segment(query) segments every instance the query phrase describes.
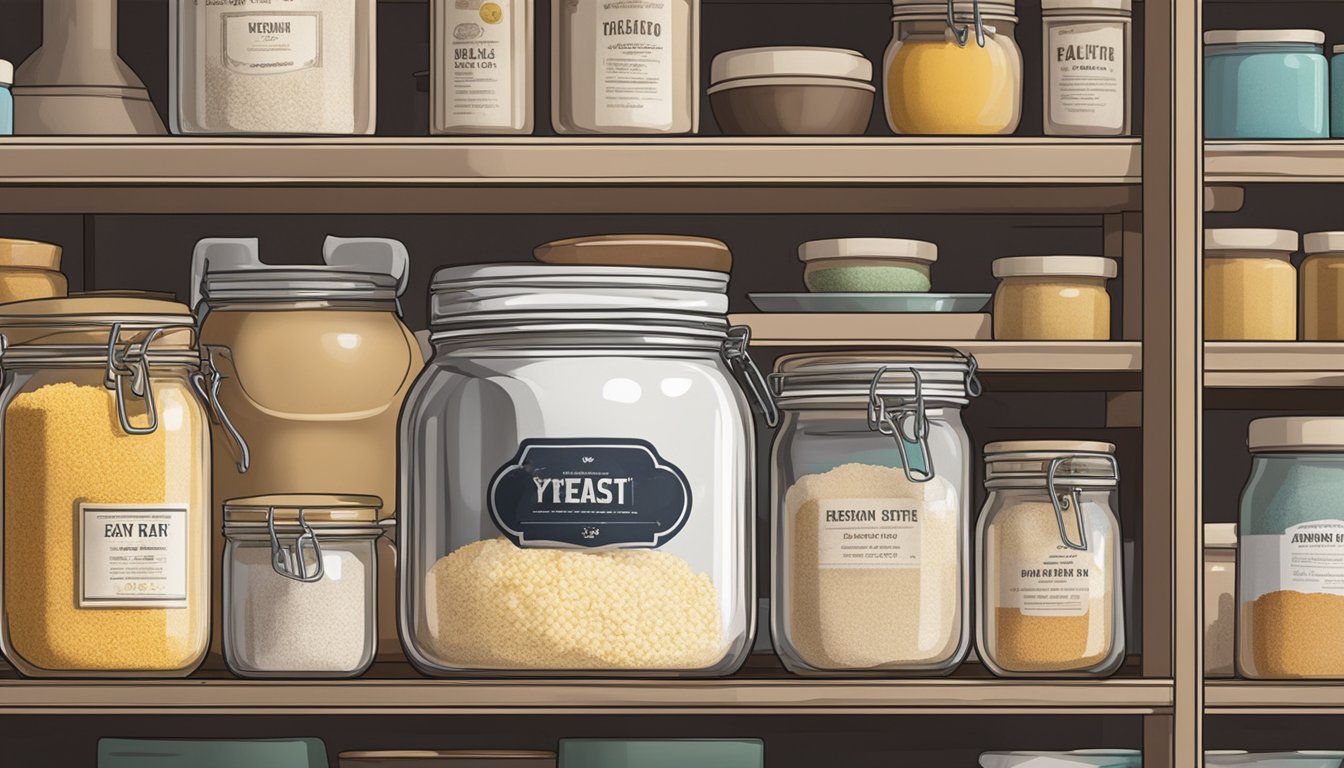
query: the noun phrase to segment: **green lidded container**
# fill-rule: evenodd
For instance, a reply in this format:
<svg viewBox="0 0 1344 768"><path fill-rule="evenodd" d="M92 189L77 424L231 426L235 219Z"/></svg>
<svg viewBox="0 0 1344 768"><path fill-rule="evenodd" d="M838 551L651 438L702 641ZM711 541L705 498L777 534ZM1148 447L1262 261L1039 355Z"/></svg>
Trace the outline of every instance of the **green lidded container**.
<svg viewBox="0 0 1344 768"><path fill-rule="evenodd" d="M559 747L558 768L764 768L764 743L758 739L698 739L650 740L561 739Z"/></svg>
<svg viewBox="0 0 1344 768"><path fill-rule="evenodd" d="M799 248L799 260L805 264L804 282L809 291L819 293L925 293L931 290L931 266L937 259L937 246L929 242L907 239L858 237L804 242Z"/></svg>
<svg viewBox="0 0 1344 768"><path fill-rule="evenodd" d="M176 740L103 738L99 740L97 768L329 768L327 753L323 740L313 738L240 740Z"/></svg>

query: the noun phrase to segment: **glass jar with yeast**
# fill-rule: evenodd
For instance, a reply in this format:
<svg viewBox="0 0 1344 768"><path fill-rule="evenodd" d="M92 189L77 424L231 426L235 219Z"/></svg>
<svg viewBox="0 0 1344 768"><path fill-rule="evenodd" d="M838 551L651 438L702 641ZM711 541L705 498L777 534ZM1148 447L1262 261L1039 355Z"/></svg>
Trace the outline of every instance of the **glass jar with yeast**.
<svg viewBox="0 0 1344 768"><path fill-rule="evenodd" d="M1000 280L993 302L994 338L1000 340L1108 340L1111 336L1111 303L1106 281L1116 277L1118 270L1116 262L1108 258L1085 256L1023 256L997 259L992 264L993 275Z"/></svg>
<svg viewBox="0 0 1344 768"><path fill-rule="evenodd" d="M1302 338L1308 341L1344 341L1344 231L1310 233L1303 236L1303 249L1307 256L1300 269Z"/></svg>
<svg viewBox="0 0 1344 768"><path fill-rule="evenodd" d="M1204 335L1206 340L1291 341L1297 338L1297 271L1290 259L1298 244L1298 233L1287 230L1263 229L1207 229L1204 233Z"/></svg>
<svg viewBox="0 0 1344 768"><path fill-rule="evenodd" d="M976 588L978 656L994 674L1007 677L1107 676L1123 662L1125 647L1120 528L1114 505L1119 472L1112 443L1072 441L1008 441L988 444L985 449L987 501L977 527L977 553L980 570Z"/></svg>
<svg viewBox="0 0 1344 768"><path fill-rule="evenodd" d="M893 36L884 58L886 112L890 129L901 135L1012 135L1020 122L1023 72L1022 55L1014 36L1017 20L1014 3L953 0L941 3L924 0L893 0Z"/></svg>

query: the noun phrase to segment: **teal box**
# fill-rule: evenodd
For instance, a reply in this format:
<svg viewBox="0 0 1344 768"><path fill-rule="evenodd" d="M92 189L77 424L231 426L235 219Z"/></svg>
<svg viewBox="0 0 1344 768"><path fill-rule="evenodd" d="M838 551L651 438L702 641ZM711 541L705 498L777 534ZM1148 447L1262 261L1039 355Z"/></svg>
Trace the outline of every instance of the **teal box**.
<svg viewBox="0 0 1344 768"><path fill-rule="evenodd" d="M329 768L324 742L315 738L258 740L172 740L103 738L99 740L97 768Z"/></svg>
<svg viewBox="0 0 1344 768"><path fill-rule="evenodd" d="M601 739L562 739L559 746L558 768L764 768L764 744L758 739L614 740Z"/></svg>

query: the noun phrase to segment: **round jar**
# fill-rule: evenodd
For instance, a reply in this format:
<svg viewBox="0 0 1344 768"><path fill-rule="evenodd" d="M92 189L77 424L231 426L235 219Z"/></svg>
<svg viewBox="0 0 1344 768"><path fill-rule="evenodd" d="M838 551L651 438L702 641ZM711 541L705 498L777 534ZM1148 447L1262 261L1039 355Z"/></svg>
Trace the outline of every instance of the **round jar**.
<svg viewBox="0 0 1344 768"><path fill-rule="evenodd" d="M1043 48L1043 122L1045 135L1082 136L1122 136L1130 134L1131 112L1131 0L1042 0Z"/></svg>
<svg viewBox="0 0 1344 768"><path fill-rule="evenodd" d="M861 52L845 49L804 47L765 47L727 51L716 55L711 64L710 86L707 92L717 124L725 135L864 135L869 125L876 93L871 62Z"/></svg>
<svg viewBox="0 0 1344 768"><path fill-rule="evenodd" d="M235 674L245 677L299 677L347 678L361 675L373 663L377 642L376 540L384 533L377 519L381 500L370 497L306 496L291 495L230 500L224 506L223 644L226 662Z"/></svg>
<svg viewBox="0 0 1344 768"><path fill-rule="evenodd" d="M798 674L946 675L963 661L970 647L969 612L970 447L960 410L979 392L974 360L950 349L863 353L804 354L781 358L770 381L783 417L773 448L774 596L771 605L774 647L787 668Z"/></svg>
<svg viewBox="0 0 1344 768"><path fill-rule="evenodd" d="M1344 417L1278 417L1254 420L1250 423L1248 445L1253 458L1251 474L1241 499L1239 526L1237 669L1242 676L1254 679L1344 679L1344 585L1336 576L1344 566L1344 513L1339 512L1339 498L1344 492Z"/></svg>
<svg viewBox="0 0 1344 768"><path fill-rule="evenodd" d="M37 299L66 297L68 287L66 277L60 272L61 246L35 241L0 238L0 304Z"/></svg>
<svg viewBox="0 0 1344 768"><path fill-rule="evenodd" d="M339 768L556 768L556 753L544 751L506 750L396 750L392 751L356 751L339 753Z"/></svg>
<svg viewBox="0 0 1344 768"><path fill-rule="evenodd" d="M699 131L700 0L626 0L618 4L599 0L552 0L551 84L553 129L559 134L687 134Z"/></svg>
<svg viewBox="0 0 1344 768"><path fill-rule="evenodd" d="M805 264L804 281L809 290L815 292L853 292L866 293L889 292L928 292L931 287L930 269L937 258L937 245L925 241L890 238L846 238L806 242L799 247L799 259Z"/></svg>
<svg viewBox="0 0 1344 768"><path fill-rule="evenodd" d="M1204 584L1204 665L1205 677L1235 677L1236 593L1237 526L1233 524L1219 524L1207 523L1203 526L1204 540L1203 558Z"/></svg>
<svg viewBox="0 0 1344 768"><path fill-rule="evenodd" d="M993 308L994 338L1000 340L1109 340L1111 328L1111 303L1106 284L1118 274L1117 262L1108 258L1083 256L1003 257L992 262L992 273L1000 281L994 295Z"/></svg>
<svg viewBox="0 0 1344 768"><path fill-rule="evenodd" d="M446 268L437 272L430 290L434 359L416 383L401 419L401 627L407 653L418 668L431 675L542 675L712 676L730 674L746 659L754 620L753 495L754 432L748 406L729 366L750 367L758 392L764 383L745 353L746 335L727 324L727 275L709 271L518 264Z"/></svg>
<svg viewBox="0 0 1344 768"><path fill-rule="evenodd" d="M189 674L203 659L209 639L210 582L209 434L206 414L192 387L199 367L192 316L186 307L172 302L95 296L31 301L0 307L0 332L9 343L3 354L3 503L0 508L4 553L0 597L0 649L19 672L31 677L180 677Z"/></svg>
<svg viewBox="0 0 1344 768"><path fill-rule="evenodd" d="M1217 30L1204 33L1204 114L1205 136L1210 139L1301 139L1329 137L1329 101L1327 64L1323 51L1325 33L1315 30L1276 29L1272 30Z"/></svg>
<svg viewBox="0 0 1344 768"><path fill-rule="evenodd" d="M1330 81L1330 129L1332 138L1344 138L1344 56L1344 45L1337 45L1332 48L1329 77Z"/></svg>
<svg viewBox="0 0 1344 768"><path fill-rule="evenodd" d="M1303 236L1303 247L1306 257L1301 266L1301 297L1302 339L1309 341L1344 341L1344 231L1310 233Z"/></svg>
<svg viewBox="0 0 1344 768"><path fill-rule="evenodd" d="M888 124L895 133L906 135L1005 135L1014 133L1020 121L1023 72L1022 55L1014 36L1017 20L1014 3L951 1L954 24L949 25L947 4L916 0L893 0L893 36L884 58L885 87L884 92Z"/></svg>
<svg viewBox="0 0 1344 768"><path fill-rule="evenodd" d="M1294 231L1265 229L1209 229L1204 231L1204 336L1205 340L1290 341L1297 338L1297 272L1290 259L1298 244L1298 235Z"/></svg>
<svg viewBox="0 0 1344 768"><path fill-rule="evenodd" d="M1124 660L1123 578L1120 527L1113 503L1119 476L1112 443L1072 441L1017 441L992 443L985 447L987 501L977 526L977 649L980 659L994 674L1005 677L1068 676L1102 677L1113 673Z"/></svg>

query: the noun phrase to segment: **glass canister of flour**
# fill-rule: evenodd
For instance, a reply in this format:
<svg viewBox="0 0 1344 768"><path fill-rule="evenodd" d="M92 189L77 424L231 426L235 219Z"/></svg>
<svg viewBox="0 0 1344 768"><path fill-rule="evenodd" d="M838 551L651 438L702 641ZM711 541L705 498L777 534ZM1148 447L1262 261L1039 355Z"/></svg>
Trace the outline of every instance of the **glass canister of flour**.
<svg viewBox="0 0 1344 768"><path fill-rule="evenodd" d="M433 0L431 4L432 66L430 70L431 134L529 134L533 131L534 0Z"/></svg>
<svg viewBox="0 0 1344 768"><path fill-rule="evenodd" d="M700 0L552 0L552 124L559 134L693 134L699 129Z"/></svg>
<svg viewBox="0 0 1344 768"><path fill-rule="evenodd" d="M728 274L700 270L603 266L512 264L445 268L433 278L431 308L434 357L409 397L401 421L401 635L416 667L431 675L575 675L708 676L730 674L747 658L754 623L753 508L754 432L746 399L733 375L747 375L762 394L765 381L746 355L746 329L730 329L726 315Z"/></svg>
<svg viewBox="0 0 1344 768"><path fill-rule="evenodd" d="M781 358L770 381L783 418L773 449L774 568L771 624L775 648L787 668L798 674L947 675L963 661L969 649L970 542L970 445L960 412L979 391L974 359L953 350L911 350L882 353L805 354Z"/></svg>
<svg viewBox="0 0 1344 768"><path fill-rule="evenodd" d="M169 114L171 131L181 134L224 134L367 135L375 132L376 0L227 0L170 0Z"/></svg>
<svg viewBox="0 0 1344 768"><path fill-rule="evenodd" d="M1114 503L1119 473L1112 443L1075 441L1014 441L991 443L985 447L987 501L977 527L977 651L988 669L1000 676L1104 676L1113 673L1123 661L1125 645L1120 529Z"/></svg>
<svg viewBox="0 0 1344 768"><path fill-rule="evenodd" d="M1044 131L1046 135L1087 136L1122 136L1131 133L1131 0L1042 0L1044 109Z"/></svg>

